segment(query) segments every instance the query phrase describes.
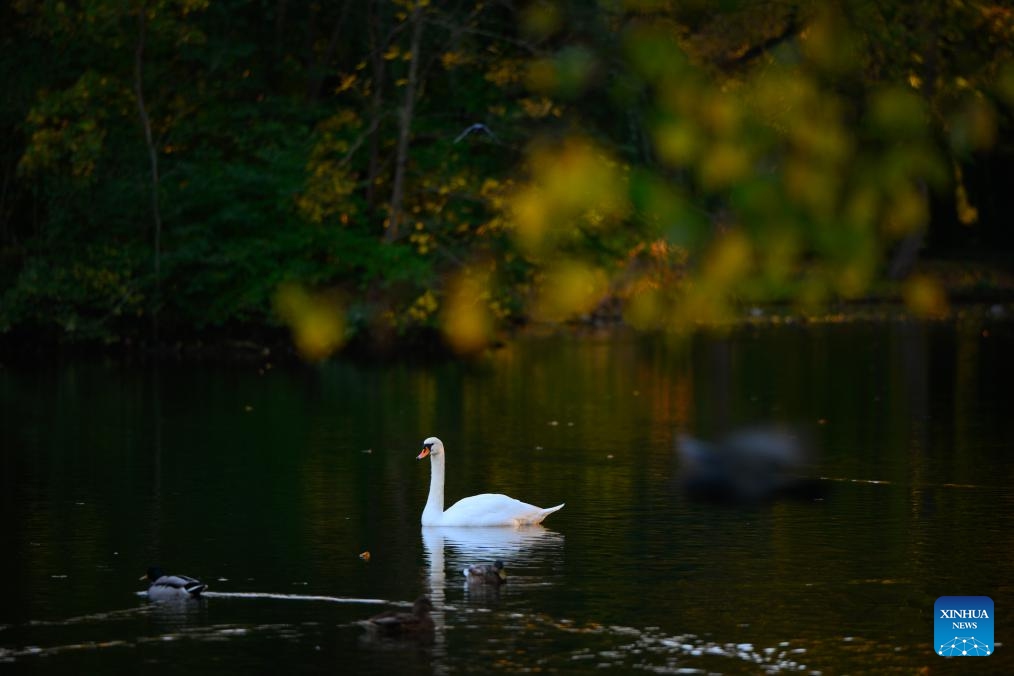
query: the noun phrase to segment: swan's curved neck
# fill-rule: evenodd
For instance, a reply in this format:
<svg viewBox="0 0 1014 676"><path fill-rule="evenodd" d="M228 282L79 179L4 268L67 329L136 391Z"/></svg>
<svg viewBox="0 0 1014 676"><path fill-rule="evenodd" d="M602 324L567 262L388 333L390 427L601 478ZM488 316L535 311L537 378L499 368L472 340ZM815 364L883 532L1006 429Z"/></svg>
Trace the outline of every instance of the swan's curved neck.
<svg viewBox="0 0 1014 676"><path fill-rule="evenodd" d="M442 516L444 511L444 492L445 468L444 453L430 456L431 464L431 478L429 494L422 516L423 525L431 524Z"/></svg>

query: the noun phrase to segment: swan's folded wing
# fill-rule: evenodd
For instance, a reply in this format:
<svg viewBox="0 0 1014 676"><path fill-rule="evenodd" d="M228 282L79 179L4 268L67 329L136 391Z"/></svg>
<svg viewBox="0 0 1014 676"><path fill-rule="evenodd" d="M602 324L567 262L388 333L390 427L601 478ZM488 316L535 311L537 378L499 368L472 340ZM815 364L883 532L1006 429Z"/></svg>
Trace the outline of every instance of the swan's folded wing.
<svg viewBox="0 0 1014 676"><path fill-rule="evenodd" d="M441 525L448 526L513 526L538 524L551 513L563 507L563 504L548 509L529 504L502 494L482 494L461 499L444 512Z"/></svg>

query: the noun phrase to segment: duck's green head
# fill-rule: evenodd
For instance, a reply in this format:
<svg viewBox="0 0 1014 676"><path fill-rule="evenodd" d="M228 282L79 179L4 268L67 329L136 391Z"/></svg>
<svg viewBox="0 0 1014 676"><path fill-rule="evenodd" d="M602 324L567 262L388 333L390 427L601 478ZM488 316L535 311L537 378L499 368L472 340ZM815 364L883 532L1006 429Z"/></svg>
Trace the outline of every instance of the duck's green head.
<svg viewBox="0 0 1014 676"><path fill-rule="evenodd" d="M152 566L147 569L146 574L140 577L139 580L147 580L153 582L164 575L164 574L161 568L157 566Z"/></svg>

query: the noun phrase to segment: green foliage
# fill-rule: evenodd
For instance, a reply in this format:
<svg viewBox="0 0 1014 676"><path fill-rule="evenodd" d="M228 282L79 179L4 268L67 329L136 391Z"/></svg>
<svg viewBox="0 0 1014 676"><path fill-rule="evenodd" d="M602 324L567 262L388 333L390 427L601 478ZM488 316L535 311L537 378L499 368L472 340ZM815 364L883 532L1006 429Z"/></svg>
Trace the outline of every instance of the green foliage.
<svg viewBox="0 0 1014 676"><path fill-rule="evenodd" d="M16 284L5 292L0 305L0 330L6 331L16 327L29 329L49 338L62 336L75 340L108 342L116 339L117 331L130 336L130 327L145 314L147 287L139 266L143 254L127 246L105 243L70 249L65 247L32 257L20 271Z"/></svg>
<svg viewBox="0 0 1014 676"><path fill-rule="evenodd" d="M988 154L1010 163L1009 133L1014 102L1014 14L1000 4L753 2L532 3L519 12L501 5L420 3L421 41L412 51L414 3L342 3L179 0L64 2L16 2L3 11L4 69L11 94L0 115L5 134L0 222L0 330L40 330L58 338L112 340L142 334L151 316L172 333L286 323L312 359L348 338L439 329L457 350L479 350L508 322L526 319L561 321L618 308L639 328L675 328L731 318L744 303L788 302L806 311L877 289L905 242L951 227L978 228L982 192L966 188L972 170ZM143 92L158 168L159 246L156 252L150 159L139 112L138 91ZM904 290L929 315L946 304L930 276ZM392 198L399 135L406 123L410 136L401 201ZM411 64L417 64L417 97L410 120L401 113ZM393 209L400 215L398 238L385 237Z"/></svg>
<svg viewBox="0 0 1014 676"><path fill-rule="evenodd" d="M585 128L551 150L539 142L528 151L534 169L511 199L516 242L546 264L547 279L583 280L603 273L615 281L607 290L593 292L588 282L577 284L605 299L616 294L621 281L631 320L640 327L679 329L702 322L724 322L744 303L778 301L796 304L804 311L817 310L829 300L864 296L885 276L896 247L930 227L930 190L944 195L951 182L948 157L992 148L996 135L995 109L983 94L984 76L1011 52L997 40L961 66L934 60L972 39L970 34L991 16L990 34L1009 32L1014 15L981 3L913 13L905 5L862 5L853 13L832 4L732 3L725 12L683 12L660 2L642 14L617 8L590 16L571 8L570 20L554 21L557 55L533 60L528 84L544 95L596 111L582 116ZM573 63L574 42L588 43L587 34L602 35L619 26L621 49L601 38L599 53L582 57L582 63L610 62L610 72L582 78L580 98L563 63ZM622 250L621 235L631 233L627 199L641 226L639 238L658 244L637 253L619 276L600 257L602 239ZM587 218L601 213L604 199L619 216L620 225L588 238ZM626 167L633 181L596 177L610 163ZM564 317L588 311L589 299L577 293ZM954 108L952 98L963 88L978 95ZM618 134L614 121L626 112L632 133ZM922 302L914 309L936 315L945 305ZM574 153L594 138L593 151ZM658 262L645 265L644 251ZM940 142L949 129L949 147Z"/></svg>
<svg viewBox="0 0 1014 676"><path fill-rule="evenodd" d="M102 155L111 117L115 114L111 108L125 108L130 96L108 77L87 70L68 90L43 94L37 105L30 110L26 120L30 135L28 147L19 164L19 170L29 174L42 172L63 173L84 181L94 180L96 166ZM115 100L116 104L109 106L106 101Z"/></svg>

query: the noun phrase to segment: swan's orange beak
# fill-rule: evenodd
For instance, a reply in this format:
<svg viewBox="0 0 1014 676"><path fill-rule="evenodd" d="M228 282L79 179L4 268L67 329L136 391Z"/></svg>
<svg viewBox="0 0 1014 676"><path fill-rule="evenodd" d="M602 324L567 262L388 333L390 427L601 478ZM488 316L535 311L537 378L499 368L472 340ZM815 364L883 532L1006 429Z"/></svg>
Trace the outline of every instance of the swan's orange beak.
<svg viewBox="0 0 1014 676"><path fill-rule="evenodd" d="M430 454L430 450L428 447L424 447L416 459L418 460L422 459L426 457Z"/></svg>

